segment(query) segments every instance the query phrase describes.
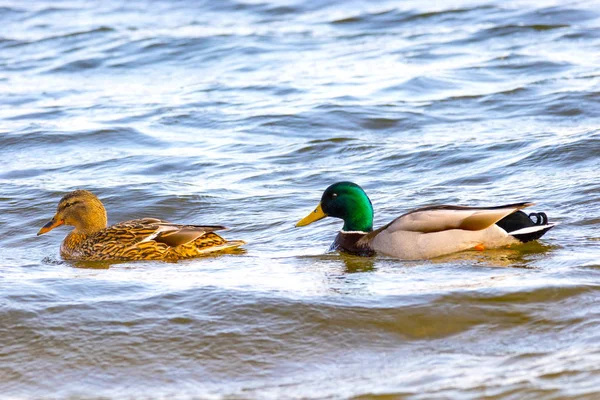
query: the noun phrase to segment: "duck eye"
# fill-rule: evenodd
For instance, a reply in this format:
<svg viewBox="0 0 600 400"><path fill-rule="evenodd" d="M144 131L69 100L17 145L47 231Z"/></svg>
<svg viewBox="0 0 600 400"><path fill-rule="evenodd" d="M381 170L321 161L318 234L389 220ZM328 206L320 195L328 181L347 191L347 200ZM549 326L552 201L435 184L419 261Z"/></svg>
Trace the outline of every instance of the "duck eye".
<svg viewBox="0 0 600 400"><path fill-rule="evenodd" d="M333 193L332 196L332 198L335 198L339 195L337 193Z"/></svg>
<svg viewBox="0 0 600 400"><path fill-rule="evenodd" d="M73 201L71 202L65 203L63 207L63 208L67 208L72 206L80 202L78 201Z"/></svg>

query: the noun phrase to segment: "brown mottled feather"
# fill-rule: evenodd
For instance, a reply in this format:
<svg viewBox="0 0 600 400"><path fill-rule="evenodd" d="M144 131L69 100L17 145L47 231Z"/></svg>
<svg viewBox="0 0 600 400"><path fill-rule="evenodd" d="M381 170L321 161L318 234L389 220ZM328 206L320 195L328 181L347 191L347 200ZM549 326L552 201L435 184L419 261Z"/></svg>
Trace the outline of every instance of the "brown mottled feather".
<svg viewBox="0 0 600 400"><path fill-rule="evenodd" d="M64 196L59 202L55 216L37 234L43 234L61 225L69 225L74 227L73 231L67 235L61 247L61 254L64 259L90 261L113 260L161 260L174 261L179 259L196 257L216 252L228 251L246 243L242 241L227 241L213 231L226 229L222 226L206 226L173 224L154 218L148 218L126 221L107 227L106 211L100 200L91 192L84 190L76 190Z"/></svg>
<svg viewBox="0 0 600 400"><path fill-rule="evenodd" d="M66 259L89 260L164 260L173 261L179 259L196 257L216 251L220 251L240 247L245 242L239 241L227 241L213 231L225 229L221 226L201 226L172 224L168 222L155 219L139 219L119 223L108 227L90 235L84 235L73 232L66 237L61 250L61 255Z"/></svg>
<svg viewBox="0 0 600 400"><path fill-rule="evenodd" d="M122 222L101 230L90 235L79 234L72 232L66 237L61 249L61 255L66 259L97 261L104 260L160 260L173 261L186 258L196 257L218 251L222 251L235 248L245 244L241 241L227 241L212 231L226 229L221 226L211 226L179 225L155 219L148 218Z"/></svg>

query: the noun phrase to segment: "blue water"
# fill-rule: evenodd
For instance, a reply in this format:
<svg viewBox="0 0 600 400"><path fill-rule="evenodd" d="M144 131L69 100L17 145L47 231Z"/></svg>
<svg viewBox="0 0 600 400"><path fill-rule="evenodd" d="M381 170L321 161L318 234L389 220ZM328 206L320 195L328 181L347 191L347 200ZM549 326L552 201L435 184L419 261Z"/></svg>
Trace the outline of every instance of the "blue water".
<svg viewBox="0 0 600 400"><path fill-rule="evenodd" d="M600 396L600 155L600 9L595 1L332 2L328 1L39 1L0 3L0 377L0 398L287 398L424 399L437 398L592 399ZM314 208L328 184L349 179L365 188L375 207L375 226L380 226L413 207L440 203L483 206L530 200L558 226L536 243L485 252L467 252L429 261L409 262L380 257L365 259L326 252L341 223L331 218L301 229L293 224ZM100 264L62 262L58 247L69 229L61 228L36 238L37 231L51 217L61 196L74 189L90 189L105 203L110 223L141 217L158 217L172 222L227 225L224 238L247 240L246 253L169 263L151 262Z"/></svg>

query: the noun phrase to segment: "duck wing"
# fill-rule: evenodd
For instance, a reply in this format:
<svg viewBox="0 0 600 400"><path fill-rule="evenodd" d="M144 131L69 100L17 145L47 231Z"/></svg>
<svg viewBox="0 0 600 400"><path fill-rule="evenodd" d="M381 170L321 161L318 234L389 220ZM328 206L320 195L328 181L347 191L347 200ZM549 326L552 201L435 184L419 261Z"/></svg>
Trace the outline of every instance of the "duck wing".
<svg viewBox="0 0 600 400"><path fill-rule="evenodd" d="M486 229L508 215L534 204L529 202L517 203L491 207L468 207L448 205L433 206L416 209L402 215L386 225L366 235L358 241L358 245L366 245L378 234L384 230L389 233L400 231L422 233L432 233L455 229L471 231L476 231Z"/></svg>
<svg viewBox="0 0 600 400"><path fill-rule="evenodd" d="M121 222L111 226L102 231L104 237L109 237L122 243L126 247L153 241L158 243L162 243L170 247L176 247L191 242L208 233L226 229L224 226L181 225L168 222L153 218L145 218Z"/></svg>
<svg viewBox="0 0 600 400"><path fill-rule="evenodd" d="M436 232L453 229L459 229L473 231L485 229L508 215L534 204L535 203L524 202L492 207L468 207L445 205L426 207L410 211L391 222L387 227L392 232L398 230L427 233Z"/></svg>

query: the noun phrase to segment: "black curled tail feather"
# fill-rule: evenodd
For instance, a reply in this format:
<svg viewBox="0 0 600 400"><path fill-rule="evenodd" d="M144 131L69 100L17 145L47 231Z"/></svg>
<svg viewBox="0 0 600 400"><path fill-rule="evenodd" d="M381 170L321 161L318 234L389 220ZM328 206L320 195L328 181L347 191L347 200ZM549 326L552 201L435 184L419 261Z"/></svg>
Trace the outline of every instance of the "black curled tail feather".
<svg viewBox="0 0 600 400"><path fill-rule="evenodd" d="M518 211L505 217L495 224L523 243L536 240L543 236L546 232L554 227L554 224L548 224L548 218L546 214L542 212L538 213L532 213L528 215L522 211ZM522 230L524 232L518 232Z"/></svg>
<svg viewBox="0 0 600 400"><path fill-rule="evenodd" d="M530 220L535 224L533 225L544 225L548 224L548 218L546 214L542 212L538 213L530 213L528 216Z"/></svg>

